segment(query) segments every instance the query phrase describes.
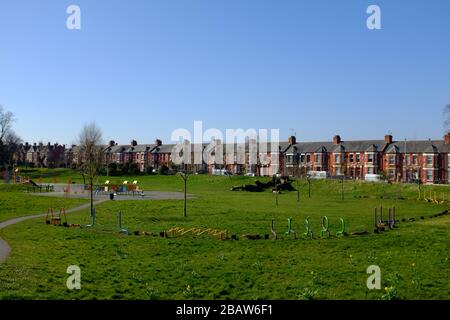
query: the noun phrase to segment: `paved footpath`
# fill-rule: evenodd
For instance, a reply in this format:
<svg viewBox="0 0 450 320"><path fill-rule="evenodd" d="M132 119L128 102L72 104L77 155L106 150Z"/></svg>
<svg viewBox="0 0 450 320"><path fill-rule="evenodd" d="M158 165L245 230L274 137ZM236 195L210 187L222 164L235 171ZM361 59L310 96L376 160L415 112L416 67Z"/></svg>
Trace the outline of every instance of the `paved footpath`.
<svg viewBox="0 0 450 320"><path fill-rule="evenodd" d="M43 214L38 214L26 216L15 218L1 222L0 223L0 230L14 224L24 221L32 219L45 217L47 213L41 213ZM7 259L10 255L11 249L7 242L0 238L0 263ZM90 203L87 203L80 206L67 210L66 213L70 213L86 209L90 207ZM106 201L106 199L102 199L94 202L94 205L97 205L101 203Z"/></svg>

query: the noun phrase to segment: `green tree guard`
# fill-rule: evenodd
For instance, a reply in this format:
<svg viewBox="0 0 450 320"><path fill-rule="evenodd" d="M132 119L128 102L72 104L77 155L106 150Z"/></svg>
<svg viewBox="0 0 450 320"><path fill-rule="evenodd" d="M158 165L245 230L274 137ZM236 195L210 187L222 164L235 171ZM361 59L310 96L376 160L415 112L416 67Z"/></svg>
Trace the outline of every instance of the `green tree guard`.
<svg viewBox="0 0 450 320"><path fill-rule="evenodd" d="M337 230L336 236L341 236L346 234L345 227L346 227L344 219L342 217L340 218L341 226L340 230Z"/></svg>
<svg viewBox="0 0 450 320"><path fill-rule="evenodd" d="M95 208L92 208L91 215L91 224L87 225L86 227L93 227L95 224Z"/></svg>
<svg viewBox="0 0 450 320"><path fill-rule="evenodd" d="M271 232L273 236L273 239L276 240L277 240L277 234L274 228L274 219L272 219L271 228Z"/></svg>
<svg viewBox="0 0 450 320"><path fill-rule="evenodd" d="M322 227L322 229L320 233L322 238L323 236L324 238L324 234L326 234L328 238L329 237L330 237L329 225L329 221L327 217L328 216L324 216L321 221Z"/></svg>
<svg viewBox="0 0 450 320"><path fill-rule="evenodd" d="M313 233L310 227L309 218L311 217L307 217L305 220L305 225L306 231L303 235L312 239L313 237Z"/></svg>
<svg viewBox="0 0 450 320"><path fill-rule="evenodd" d="M292 218L288 218L288 229L285 234L287 235L291 235L292 229Z"/></svg>
<svg viewBox="0 0 450 320"><path fill-rule="evenodd" d="M118 212L118 216L119 232L121 233L128 234L128 230L122 227L122 212L120 211Z"/></svg>

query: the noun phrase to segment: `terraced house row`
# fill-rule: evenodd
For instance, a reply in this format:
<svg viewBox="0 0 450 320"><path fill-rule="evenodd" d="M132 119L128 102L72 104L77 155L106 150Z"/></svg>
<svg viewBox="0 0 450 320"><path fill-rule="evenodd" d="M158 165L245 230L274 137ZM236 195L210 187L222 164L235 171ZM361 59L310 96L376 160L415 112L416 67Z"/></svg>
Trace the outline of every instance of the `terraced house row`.
<svg viewBox="0 0 450 320"><path fill-rule="evenodd" d="M392 135L386 135L384 139L347 141L336 135L330 141L316 142L299 142L293 135L286 141L280 142L274 151L268 142L265 151L257 149L255 162L250 164L250 150L248 143L242 145L224 144L222 157L218 157L216 148L211 148L209 143L198 145L196 150L202 150L201 163L188 166L192 171L208 173L223 172L261 176L283 175L302 176L308 175L317 178L326 178L330 177L360 180L376 180L383 178L397 182L450 183L450 133L446 133L442 140L434 140L394 141ZM157 170L162 166L173 167L172 154L175 144L164 144L159 139L151 144L139 144L134 139L129 145L120 145L111 140L108 145L101 146L104 152L104 165L113 163L119 164L135 163L141 171ZM83 162L83 156L77 146L66 147L61 145L33 146L27 144L25 148L18 148L24 152L16 157L18 163L29 162L39 166L46 166L49 160L55 166L75 166ZM196 147L192 146L191 153Z"/></svg>

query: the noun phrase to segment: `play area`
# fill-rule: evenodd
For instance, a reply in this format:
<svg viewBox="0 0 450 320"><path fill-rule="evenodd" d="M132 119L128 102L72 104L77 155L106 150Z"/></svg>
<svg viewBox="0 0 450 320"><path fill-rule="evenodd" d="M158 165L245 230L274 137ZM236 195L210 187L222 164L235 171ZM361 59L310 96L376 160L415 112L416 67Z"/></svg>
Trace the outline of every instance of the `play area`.
<svg viewBox="0 0 450 320"><path fill-rule="evenodd" d="M365 290L365 271L368 265L377 264L388 274L383 280L383 285L398 289L398 298L419 297L445 297L449 288L443 271L448 269L448 261L442 258L448 250L445 240L448 236L449 216L448 190L444 187L422 186L420 200L416 185L394 185L356 182L347 182L344 187L336 181L298 181L299 191L286 188L275 193L271 188L257 192L234 192L231 188L241 185L270 185L270 180L257 182L257 178L250 177L192 176L188 182L187 215L183 216L183 181L175 176L128 177L112 179L102 177L92 191L95 203L92 211L88 201L91 190L74 175L70 178L36 178L22 180L19 190L3 194L32 201L45 200L48 205L39 218L28 220L0 230L0 236L10 244L13 253L0 267L0 286L9 286L8 292L0 290L0 298L31 295L47 299L67 295L72 298L141 299L198 299L207 298L240 299L265 298L303 299L305 290L317 292L313 299L328 298L380 299L383 293ZM58 271L73 263L81 265L86 282L85 291L67 293L59 284ZM32 269L34 265L45 266L21 277L14 270L19 265ZM26 189L27 180L43 186L52 185L52 190ZM83 208L74 211L70 201L84 201ZM26 284L42 282L43 292ZM109 271L103 276L105 265Z"/></svg>

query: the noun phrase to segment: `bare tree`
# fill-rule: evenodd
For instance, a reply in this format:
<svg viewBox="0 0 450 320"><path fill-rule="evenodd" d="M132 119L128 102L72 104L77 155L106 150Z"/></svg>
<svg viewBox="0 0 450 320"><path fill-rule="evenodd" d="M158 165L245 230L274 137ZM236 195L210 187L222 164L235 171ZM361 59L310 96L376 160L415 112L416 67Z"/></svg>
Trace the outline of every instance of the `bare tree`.
<svg viewBox="0 0 450 320"><path fill-rule="evenodd" d="M183 167L177 174L180 176L184 183L184 205L183 216L186 217L187 217L187 183L191 174L192 173L188 170L187 169L187 165L183 165L182 167Z"/></svg>
<svg viewBox="0 0 450 320"><path fill-rule="evenodd" d="M447 104L444 108L443 114L444 118L444 124L443 124L445 132L450 132L450 104Z"/></svg>
<svg viewBox="0 0 450 320"><path fill-rule="evenodd" d="M8 135L12 133L12 124L14 120L14 116L12 112L6 111L5 112L3 106L0 105L0 142L5 143L5 139Z"/></svg>
<svg viewBox="0 0 450 320"><path fill-rule="evenodd" d="M100 171L102 165L103 151L104 148L101 146L102 142L102 133L99 127L95 123L85 124L78 138L80 153L83 158L80 168L83 174L87 179L89 186L90 192L91 210L91 214L93 214L94 207L93 204L93 187L96 179Z"/></svg>
<svg viewBox="0 0 450 320"><path fill-rule="evenodd" d="M4 160L7 164L11 164L12 163L14 159L14 155L19 152L20 145L22 142L21 138L14 132L11 129L7 134L4 139L4 155L5 159Z"/></svg>
<svg viewBox="0 0 450 320"><path fill-rule="evenodd" d="M0 164L10 164L13 160L13 156L18 150L21 139L15 133L12 128L12 124L15 119L13 113L5 110L0 104Z"/></svg>

